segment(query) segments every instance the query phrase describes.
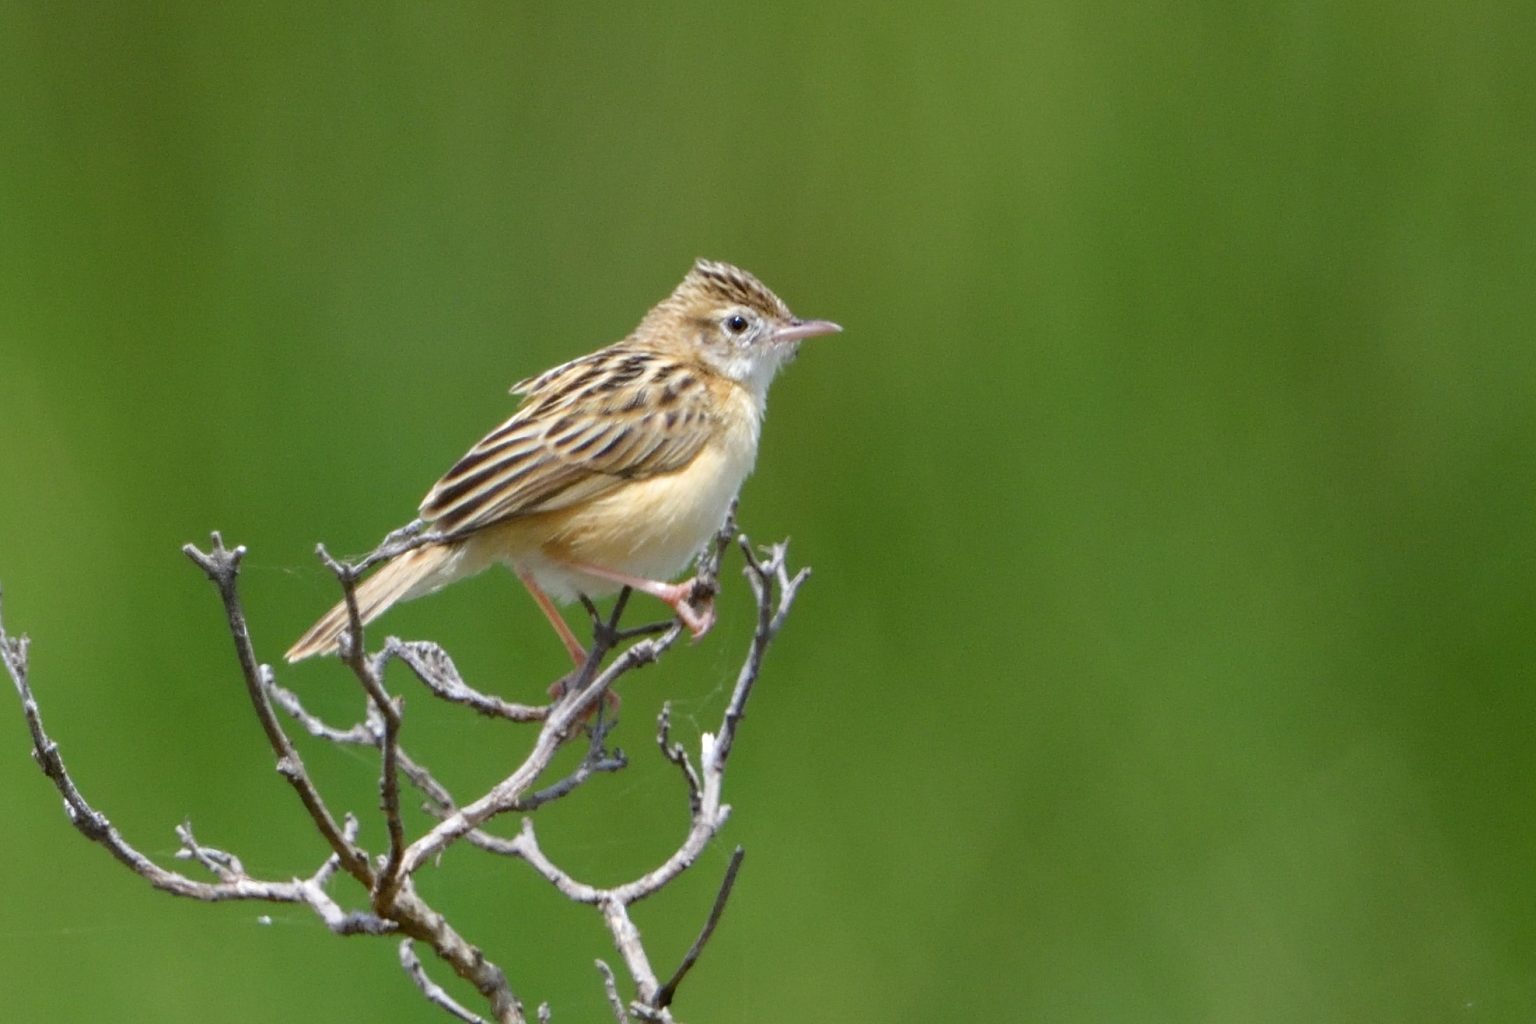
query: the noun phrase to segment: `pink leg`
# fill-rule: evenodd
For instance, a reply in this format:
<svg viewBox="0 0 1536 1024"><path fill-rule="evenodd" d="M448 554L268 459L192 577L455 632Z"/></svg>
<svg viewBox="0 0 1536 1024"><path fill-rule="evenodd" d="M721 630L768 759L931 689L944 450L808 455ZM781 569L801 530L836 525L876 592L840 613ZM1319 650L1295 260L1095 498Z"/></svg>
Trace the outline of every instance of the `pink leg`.
<svg viewBox="0 0 1536 1024"><path fill-rule="evenodd" d="M531 574L521 569L516 569L516 573L558 634L562 642L567 649L575 665L579 668L585 663L588 652L571 630L548 595L538 586Z"/></svg>
<svg viewBox="0 0 1536 1024"><path fill-rule="evenodd" d="M712 600L708 602L702 611L695 610L689 601L696 581L692 579L675 584L649 580L582 562L566 561L567 565L591 575L627 586L657 598L667 604L689 630L694 639L701 637L712 627L715 619L715 610Z"/></svg>

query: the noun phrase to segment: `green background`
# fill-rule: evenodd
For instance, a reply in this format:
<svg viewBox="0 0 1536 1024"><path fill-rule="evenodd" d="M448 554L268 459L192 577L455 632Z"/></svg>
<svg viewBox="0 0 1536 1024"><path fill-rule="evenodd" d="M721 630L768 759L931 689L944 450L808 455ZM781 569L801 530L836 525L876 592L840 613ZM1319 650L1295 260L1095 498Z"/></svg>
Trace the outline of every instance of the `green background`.
<svg viewBox="0 0 1536 1024"><path fill-rule="evenodd" d="M621 336L699 255L746 265L804 315L839 319L846 333L812 342L777 386L742 523L817 570L769 662L728 779L732 824L686 880L636 911L659 966L670 967L700 924L733 842L749 849L730 912L676 1007L686 1021L1527 1021L1536 1015L1536 643L1532 611L1536 476L1536 25L1521 5L1441 2L1138 5L1049 0L1018 4L244 4L6 4L0 19L0 572L9 627L34 637L34 688L79 783L135 844L168 863L179 820L271 878L309 872L322 856L246 708L212 590L177 549L216 528L251 549L244 584L259 652L270 661L334 597L312 545L359 553L406 519L431 480L511 409L510 382ZM414 994L384 940L332 938L306 910L198 905L155 893L70 830L28 752L15 702L0 700L0 989L10 1021L446 1021ZM549 852L596 882L646 870L682 835L683 795L649 739L664 696L690 743L716 721L748 628L739 584L714 635L627 682L619 740L635 764L540 817ZM423 889L558 1022L607 1020L592 961L613 951L594 913L567 905L523 867L464 852L423 875ZM499 570L391 614L387 631L442 640L483 688L532 701L561 668L561 651L511 576ZM410 695L405 739L463 794L500 776L526 740ZM364 753L303 746L334 804L369 812L376 767ZM316 708L345 721L357 700L334 664L281 672Z"/></svg>

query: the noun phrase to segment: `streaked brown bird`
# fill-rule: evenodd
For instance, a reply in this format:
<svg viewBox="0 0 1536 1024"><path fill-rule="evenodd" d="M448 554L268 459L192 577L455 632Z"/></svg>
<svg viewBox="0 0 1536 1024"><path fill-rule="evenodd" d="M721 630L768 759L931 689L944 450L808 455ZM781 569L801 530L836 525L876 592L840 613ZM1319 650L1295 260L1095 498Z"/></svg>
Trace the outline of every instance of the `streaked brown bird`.
<svg viewBox="0 0 1536 1024"><path fill-rule="evenodd" d="M698 260L672 294L655 306L626 339L514 385L512 392L526 396L513 416L474 445L424 497L419 515L431 528L455 539L417 548L391 559L356 588L362 622L371 622L397 602L427 594L498 562L508 565L525 584L579 666L587 653L554 605L584 595L599 598L627 586L663 600L697 638L713 625L713 606L696 609L689 602L693 581L669 583L718 528L755 461L769 384L803 339L842 330L830 321L797 319L780 299L751 274L725 263ZM337 604L285 653L289 662L335 651L348 622L345 604Z"/></svg>

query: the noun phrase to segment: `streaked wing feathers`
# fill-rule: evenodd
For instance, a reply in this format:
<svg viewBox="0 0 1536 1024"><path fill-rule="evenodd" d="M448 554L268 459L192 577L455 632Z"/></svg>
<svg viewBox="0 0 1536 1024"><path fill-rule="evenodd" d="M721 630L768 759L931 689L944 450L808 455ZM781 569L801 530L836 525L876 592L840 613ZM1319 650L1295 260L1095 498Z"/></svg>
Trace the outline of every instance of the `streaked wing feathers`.
<svg viewBox="0 0 1536 1024"><path fill-rule="evenodd" d="M560 366L513 388L528 398L511 418L476 444L431 490L420 506L421 516L446 532L477 529L511 517L563 508L599 496L624 482L677 470L687 465L704 446L716 424L702 372L663 355L623 346L615 346Z"/></svg>

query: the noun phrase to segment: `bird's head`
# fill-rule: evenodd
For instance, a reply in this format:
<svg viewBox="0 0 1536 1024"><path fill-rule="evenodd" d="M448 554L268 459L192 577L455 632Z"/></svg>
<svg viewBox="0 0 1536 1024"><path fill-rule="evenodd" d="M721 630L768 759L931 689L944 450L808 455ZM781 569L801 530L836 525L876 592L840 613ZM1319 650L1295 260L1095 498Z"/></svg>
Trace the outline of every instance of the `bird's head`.
<svg viewBox="0 0 1536 1024"><path fill-rule="evenodd" d="M754 276L730 264L699 259L670 296L651 311L636 333L687 347L688 354L763 397L777 369L794 355L800 341L810 337L842 331L838 324L824 320L803 320L794 316L788 306Z"/></svg>

